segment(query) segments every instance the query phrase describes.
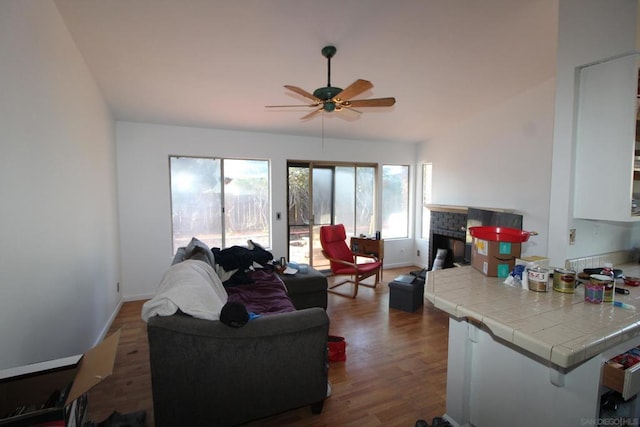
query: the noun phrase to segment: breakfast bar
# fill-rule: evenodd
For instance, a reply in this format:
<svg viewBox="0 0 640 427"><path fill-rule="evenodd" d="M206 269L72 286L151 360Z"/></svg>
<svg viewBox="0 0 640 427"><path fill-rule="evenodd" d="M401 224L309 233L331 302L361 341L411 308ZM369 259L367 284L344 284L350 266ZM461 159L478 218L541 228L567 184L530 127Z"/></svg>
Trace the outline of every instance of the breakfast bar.
<svg viewBox="0 0 640 427"><path fill-rule="evenodd" d="M616 294L615 299L639 310L616 307L610 303L594 304L584 302L584 287L580 284L574 293L536 292L505 284L503 278L487 277L469 265L429 272L425 288L426 299L450 315L449 328L446 418L455 426L473 425L477 427L509 425L528 426L564 426L599 425L600 396L609 389L602 385L603 366L607 360L640 345L640 288L629 287L629 295ZM628 276L640 276L640 264L618 266ZM632 389L640 379L633 376L627 380Z"/></svg>

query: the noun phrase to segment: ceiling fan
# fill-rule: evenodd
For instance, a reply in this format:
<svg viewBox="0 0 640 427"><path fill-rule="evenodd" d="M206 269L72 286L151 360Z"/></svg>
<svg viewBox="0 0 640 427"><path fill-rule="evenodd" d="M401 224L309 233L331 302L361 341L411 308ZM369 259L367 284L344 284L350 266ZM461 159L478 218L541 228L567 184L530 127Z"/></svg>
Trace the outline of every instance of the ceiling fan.
<svg viewBox="0 0 640 427"><path fill-rule="evenodd" d="M328 64L328 71L327 86L316 89L312 94L298 87L290 85L285 85L284 87L304 97L313 101L311 104L297 105L275 105L265 106L269 108L296 107L310 107L315 109L300 119L307 119L312 117L322 111L330 112L337 111L341 111L345 109L360 113L360 111L353 109L363 107L387 107L395 105L395 98L391 97L382 98L354 100L352 98L372 88L373 84L370 81L359 79L344 89L337 87L331 85L331 59L337 51L336 47L330 45L323 48L321 52L323 56L327 58Z"/></svg>

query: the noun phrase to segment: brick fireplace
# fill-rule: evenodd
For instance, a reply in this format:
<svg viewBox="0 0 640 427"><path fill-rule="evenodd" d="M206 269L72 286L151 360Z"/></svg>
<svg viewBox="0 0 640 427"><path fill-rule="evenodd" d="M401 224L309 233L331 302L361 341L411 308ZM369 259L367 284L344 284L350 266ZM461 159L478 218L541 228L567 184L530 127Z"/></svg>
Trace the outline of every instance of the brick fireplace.
<svg viewBox="0 0 640 427"><path fill-rule="evenodd" d="M488 209L443 205L427 205L431 215L430 222L429 251L429 269L433 268L433 262L438 249L447 249L447 255L442 268L449 268L464 264L471 264L471 237L467 232L467 228L471 226L501 226L522 229L523 216L513 211L504 209Z"/></svg>
<svg viewBox="0 0 640 427"><path fill-rule="evenodd" d="M450 268L456 265L465 263L465 249L467 218L467 208L461 207L452 207L430 206L430 213L429 260L429 269L431 269L438 249L447 249L447 254L443 268Z"/></svg>

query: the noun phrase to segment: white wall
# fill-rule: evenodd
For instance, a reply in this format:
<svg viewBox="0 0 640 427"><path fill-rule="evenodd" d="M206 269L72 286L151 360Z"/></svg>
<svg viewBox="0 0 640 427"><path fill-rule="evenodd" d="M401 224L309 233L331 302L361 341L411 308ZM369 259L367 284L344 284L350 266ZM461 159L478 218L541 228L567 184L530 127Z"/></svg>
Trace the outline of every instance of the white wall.
<svg viewBox="0 0 640 427"><path fill-rule="evenodd" d="M415 158L415 145L386 143L368 141L326 140L293 136L123 122L116 122L118 165L122 278L125 299L143 299L153 295L162 276L171 263L172 253L169 175L169 155L269 159L271 164L272 212L272 251L275 257L286 255L286 215L287 211L286 188L286 159L375 162L389 164L409 164L412 170ZM385 267L412 265L413 239L387 240L385 242ZM283 214L281 221L274 220L276 211Z"/></svg>
<svg viewBox="0 0 640 427"><path fill-rule="evenodd" d="M418 155L419 161L433 162L433 203L480 207L512 208L524 215L524 229L542 233L532 238L523 246L523 255L545 255L550 257L552 265L564 265L565 259L633 248L640 246L640 224L577 220L573 219L571 202L573 177L575 77L576 66L635 50L637 0L618 0L607 2L599 0L559 0L557 70L555 82L549 81L499 106L491 106L485 111L458 124L452 129L423 144ZM577 228L576 245L568 245L569 228ZM427 248L426 241L417 240L417 248ZM593 195L604 200L607 195Z"/></svg>
<svg viewBox="0 0 640 427"><path fill-rule="evenodd" d="M557 86L555 102L555 115L552 178L549 230L550 237L548 254L554 264L558 265L566 259L626 249L639 245L637 238L634 242L631 237L640 225L573 219L572 206L573 195L572 190L574 146L575 95L576 67L623 53L635 50L636 30L637 0L617 0L604 2L600 0L560 0L557 72ZM569 245L568 235L571 228L576 228L576 245ZM606 200L606 196L594 194L594 199Z"/></svg>
<svg viewBox="0 0 640 427"><path fill-rule="evenodd" d="M116 199L114 124L100 93L52 2L41 0L3 0L0 4L0 166L0 184L2 199L0 213L0 369L84 352L100 339L120 300L115 288L119 278Z"/></svg>
<svg viewBox="0 0 640 427"><path fill-rule="evenodd" d="M552 148L554 79L550 79L533 88L510 99L501 105L491 106L484 111L458 123L455 127L422 144L418 157L419 161L433 163L433 204L488 208L510 209L523 215L523 229L540 233L522 246L523 255L545 255L548 238L547 228L551 171L551 152ZM429 252L426 243L418 241L421 252Z"/></svg>

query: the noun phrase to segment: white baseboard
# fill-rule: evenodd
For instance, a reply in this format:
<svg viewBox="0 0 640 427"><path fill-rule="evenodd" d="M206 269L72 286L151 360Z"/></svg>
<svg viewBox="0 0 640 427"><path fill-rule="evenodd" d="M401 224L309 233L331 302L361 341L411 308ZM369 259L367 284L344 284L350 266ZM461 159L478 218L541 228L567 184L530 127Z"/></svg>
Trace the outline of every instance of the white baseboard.
<svg viewBox="0 0 640 427"><path fill-rule="evenodd" d="M140 294L136 295L130 295L123 297L123 301L126 302L145 300L147 300L153 298L155 294Z"/></svg>
<svg viewBox="0 0 640 427"><path fill-rule="evenodd" d="M94 344L94 346L98 344L103 341L121 308L123 304L123 299L121 298L109 318L106 324L103 328Z"/></svg>

